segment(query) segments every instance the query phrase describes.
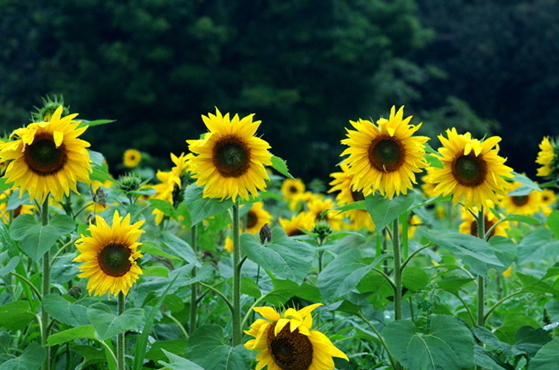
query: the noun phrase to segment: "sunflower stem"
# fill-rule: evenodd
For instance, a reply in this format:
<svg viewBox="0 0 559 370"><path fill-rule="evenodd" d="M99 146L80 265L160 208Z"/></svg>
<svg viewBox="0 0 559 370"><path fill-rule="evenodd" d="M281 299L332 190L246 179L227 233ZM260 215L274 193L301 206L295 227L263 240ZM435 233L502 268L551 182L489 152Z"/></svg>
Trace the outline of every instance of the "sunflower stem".
<svg viewBox="0 0 559 370"><path fill-rule="evenodd" d="M241 309L240 298L241 278L240 274L241 270L240 265L240 261L241 257L239 228L240 224L239 211L239 204L237 200L232 207L233 219L232 221L233 233L233 308L232 329L233 333L232 337L233 339L232 343L234 347L241 344L242 337L241 322Z"/></svg>
<svg viewBox="0 0 559 370"><path fill-rule="evenodd" d="M117 337L117 370L125 370L125 332L120 332ZM118 293L117 308L117 312L118 316L123 315L125 308L125 296L122 291Z"/></svg>
<svg viewBox="0 0 559 370"><path fill-rule="evenodd" d="M46 351L46 357L43 366L43 370L51 370L51 347L47 346L48 342L50 322L50 317L48 313L43 307L41 311L41 342ZM51 265L50 250L48 250L43 254L42 279L42 296L43 298L50 293L50 269ZM49 221L48 212L49 208L48 195L47 195L41 207L41 222L42 226L47 226Z"/></svg>
<svg viewBox="0 0 559 370"><path fill-rule="evenodd" d="M394 286L394 302L395 320L402 320L402 272L400 243L399 232L399 222L397 217L393 222L393 227L392 238L393 244Z"/></svg>
<svg viewBox="0 0 559 370"><path fill-rule="evenodd" d="M198 284L191 284L191 300L189 321L190 331L191 335L196 329L197 307L197 302ZM197 226L193 225L191 228L191 246L195 254L197 254ZM196 268L193 268L192 272L193 278L196 274Z"/></svg>
<svg viewBox="0 0 559 370"><path fill-rule="evenodd" d="M478 318L477 322L478 326L485 327L485 316L484 312L485 308L485 303L484 299L485 291L485 281L484 276L478 275L478 309ZM485 233L484 207L481 206L477 216L477 233L478 237L484 239Z"/></svg>
<svg viewBox="0 0 559 370"><path fill-rule="evenodd" d="M400 369L401 367L399 363L396 360L390 350L387 344L381 334L373 324L368 320L367 319L361 311L359 311L357 315L359 317L374 331L381 344L385 350L388 356L388 357L393 369Z"/></svg>

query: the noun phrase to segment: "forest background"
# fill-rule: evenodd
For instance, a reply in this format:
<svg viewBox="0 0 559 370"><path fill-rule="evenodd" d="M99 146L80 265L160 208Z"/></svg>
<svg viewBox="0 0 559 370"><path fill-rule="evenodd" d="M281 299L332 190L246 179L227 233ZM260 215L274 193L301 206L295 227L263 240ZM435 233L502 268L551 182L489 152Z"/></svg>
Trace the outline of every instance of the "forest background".
<svg viewBox="0 0 559 370"><path fill-rule="evenodd" d="M277 155L287 160L291 173L307 181L317 178L326 181L340 159L341 143L349 120L386 118L392 105L406 105L406 115L414 115L413 123L425 122L419 133L434 138L447 127L456 127L461 134L467 131L480 138L485 134L502 136L501 153L516 171L534 177L536 166L534 162L543 135L559 135L559 2L554 0L416 0L127 0L54 0L50 1L0 0L0 123L5 134L30 122L29 109L41 105L41 97L61 95L82 120L105 118L117 121L86 133L83 138L92 143L92 149L104 153L111 168L121 163L124 149L134 148L150 155L154 168L169 168L169 153L187 152L186 142L205 130L200 116L214 111L214 107L243 116L253 112L263 123L259 130Z"/></svg>

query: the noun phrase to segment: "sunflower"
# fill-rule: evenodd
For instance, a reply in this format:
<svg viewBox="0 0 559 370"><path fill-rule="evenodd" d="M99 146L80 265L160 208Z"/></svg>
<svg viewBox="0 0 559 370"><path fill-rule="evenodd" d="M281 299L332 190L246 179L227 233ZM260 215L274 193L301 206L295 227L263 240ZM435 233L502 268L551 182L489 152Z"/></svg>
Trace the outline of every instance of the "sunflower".
<svg viewBox="0 0 559 370"><path fill-rule="evenodd" d="M476 206L469 210L463 207L461 217L463 221L459 226L459 231L460 233L472 235L478 237L477 221L474 215L478 215L479 211ZM485 232L489 231L496 223L497 225L493 229L489 235L489 238L496 235L503 236L507 236L506 230L510 228L510 224L507 220L498 224L497 223L499 220L492 212L484 211L484 228Z"/></svg>
<svg viewBox="0 0 559 370"><path fill-rule="evenodd" d="M245 231L249 233L254 234L259 233L263 226L270 223L272 219L271 214L263 208L265 203L261 202L257 202L252 204L250 209L246 215L246 227Z"/></svg>
<svg viewBox="0 0 559 370"><path fill-rule="evenodd" d="M42 203L50 192L56 201L60 201L64 195L69 195L71 190L78 193L76 186L78 181L89 182L89 174L92 170L90 163L90 157L86 148L91 145L87 142L78 138L87 128L87 126L78 127L80 121L73 121L77 114L61 117L63 109L61 105L53 114L49 122L32 123L26 127L15 130L11 135L14 140L2 145L0 152L0 162L9 161L5 176L8 182L14 182L14 186L21 188L20 196L27 190L31 201L36 200Z"/></svg>
<svg viewBox="0 0 559 370"><path fill-rule="evenodd" d="M559 152L559 146L556 140L551 139L548 137L544 137L539 145L540 151L537 156L536 163L542 165L537 171L537 176L546 177L554 177L558 174L559 168L559 163L557 156Z"/></svg>
<svg viewBox="0 0 559 370"><path fill-rule="evenodd" d="M453 203L463 202L466 208L476 207L498 203L499 197L504 195L507 187L506 177L512 177L512 169L503 163L507 160L498 155L500 137L493 136L483 141L472 139L470 133L459 135L454 127L446 131L448 139L439 134L439 139L444 146L438 149L441 156L440 160L443 164L443 168L432 167L429 171L430 175L429 182L436 184L434 193L445 196L452 195Z"/></svg>
<svg viewBox="0 0 559 370"><path fill-rule="evenodd" d="M142 157L141 152L135 149L129 149L124 152L123 157L123 163L125 167L132 168L138 166L138 165L141 161Z"/></svg>
<svg viewBox="0 0 559 370"><path fill-rule="evenodd" d="M531 192L526 195L519 196L515 195L506 195L502 200L500 204L505 209L507 213L517 214L530 216L541 210L542 210L542 201L541 199L542 193L533 189ZM507 194L523 185L517 182L513 182L509 184Z"/></svg>
<svg viewBox="0 0 559 370"><path fill-rule="evenodd" d="M543 189L541 195L541 200L542 206L551 206L555 203L557 199L556 195L553 190L549 189Z"/></svg>
<svg viewBox="0 0 559 370"><path fill-rule="evenodd" d="M291 202L295 197L304 193L306 189L304 182L300 179L294 179L286 178L283 182L280 190L284 198L287 202Z"/></svg>
<svg viewBox="0 0 559 370"><path fill-rule="evenodd" d="M201 117L209 130L201 140L187 140L190 151L196 155L191 160L191 169L197 185L204 186L203 197L210 198L231 199L236 202L237 196L245 200L249 200L249 193L256 197L259 190L263 190L266 186L265 180L270 180L264 165L271 165L272 154L267 150L271 147L266 141L254 135L261 122L252 120L253 114L240 119L236 114L231 121L228 112L224 117L216 107L216 115L210 114Z"/></svg>
<svg viewBox="0 0 559 370"><path fill-rule="evenodd" d="M346 129L348 138L340 141L344 144L350 146L341 153L341 156L348 155L348 171L354 175L352 182L352 189L363 192L365 196L378 191L384 196L392 199L395 195L404 194L416 184L415 173L421 172L423 168L427 167L427 163L424 157L425 153L424 143L430 139L426 137L412 135L421 127L421 123L416 126L408 124L412 117L403 118L403 106L396 112L393 105L388 120L383 118L379 119L376 125L367 120L349 121L357 131Z"/></svg>
<svg viewBox="0 0 559 370"><path fill-rule="evenodd" d="M102 295L106 293L116 295L120 293L126 294L142 272L136 261L142 254L136 249L142 244L137 241L143 232L140 228L143 224L143 220L131 225L129 213L123 218L115 211L111 227L101 216L96 216L96 224L92 224L88 230L92 233L90 237L83 235L74 243L81 253L73 260L77 262L84 262L80 267L81 273L77 277L88 278L87 289L91 295Z"/></svg>
<svg viewBox="0 0 559 370"><path fill-rule="evenodd" d="M250 350L259 351L256 357L257 362L256 370L260 370L266 366L268 370L329 370L335 367L332 357L342 358L349 361L348 357L333 344L328 337L318 330L312 330L313 319L311 313L315 309L323 304L317 303L298 310L289 308L281 315L271 307L255 307L254 311L258 312L265 319L257 319L245 333L256 338L245 343L244 347Z"/></svg>
<svg viewBox="0 0 559 370"><path fill-rule="evenodd" d="M311 231L313 228L315 221L315 215L307 211L305 211L293 216L289 219L279 218L279 222L281 226L287 235L290 236L305 235L305 233L301 231L301 229Z"/></svg>
<svg viewBox="0 0 559 370"><path fill-rule="evenodd" d="M307 206L310 213L314 214L315 218L315 222L322 220L328 223L332 230L340 230L342 222L342 215L337 211L333 209L336 205L335 201L331 198L314 196L307 204Z"/></svg>

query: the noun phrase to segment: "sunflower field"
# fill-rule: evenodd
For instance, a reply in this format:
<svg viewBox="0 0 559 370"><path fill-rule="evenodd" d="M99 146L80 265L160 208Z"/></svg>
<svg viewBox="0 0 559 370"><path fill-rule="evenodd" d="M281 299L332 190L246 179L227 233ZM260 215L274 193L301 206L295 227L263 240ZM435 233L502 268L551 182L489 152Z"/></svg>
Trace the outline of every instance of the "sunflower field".
<svg viewBox="0 0 559 370"><path fill-rule="evenodd" d="M544 137L533 160L539 165L537 182L513 170L499 154L500 136L477 138L451 127L434 139L419 134L422 124L413 125L402 107L393 107L375 121L360 119L346 124L346 137L341 137L339 171L320 181L306 183L292 173L257 130L263 124L254 113L245 117L218 111L200 115L207 130L185 140L183 153L168 153L174 167L163 169L149 167L149 155L140 148L125 148L119 169L110 169L103 155L80 136L110 120L85 120L65 107L61 99L44 99L44 106L32 114L32 122L6 135L0 143L0 191L0 370L149 369L194 370L295 370L362 369L419 370L508 369L559 370L559 212L554 191L559 185L559 146L555 138Z"/></svg>

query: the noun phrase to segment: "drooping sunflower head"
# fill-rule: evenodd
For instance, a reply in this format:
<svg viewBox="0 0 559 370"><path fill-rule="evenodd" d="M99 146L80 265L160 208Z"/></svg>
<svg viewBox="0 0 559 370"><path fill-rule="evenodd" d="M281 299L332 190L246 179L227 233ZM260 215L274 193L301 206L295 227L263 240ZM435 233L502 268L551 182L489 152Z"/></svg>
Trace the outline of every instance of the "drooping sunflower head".
<svg viewBox="0 0 559 370"><path fill-rule="evenodd" d="M294 179L286 178L283 182L280 190L284 198L287 202L291 202L294 198L304 193L306 189L304 182L300 179Z"/></svg>
<svg viewBox="0 0 559 370"><path fill-rule="evenodd" d="M138 166L142 159L142 155L140 151L136 149L127 149L123 154L123 163L125 167L132 168Z"/></svg>
<svg viewBox="0 0 559 370"><path fill-rule="evenodd" d="M196 155L190 160L191 170L198 186L204 186L203 197L212 198L230 199L234 201L239 197L245 200L249 200L249 194L255 196L266 187L265 180L270 179L264 165L271 165L271 153L267 150L271 147L266 141L254 135L261 122L252 120L253 114L247 116L241 119L236 115L230 120L228 112L224 117L216 107L216 115L201 116L209 131L201 140L188 140L189 150Z"/></svg>
<svg viewBox="0 0 559 370"><path fill-rule="evenodd" d="M477 207L474 207L469 210L465 208L462 209L461 217L463 221L459 226L459 231L460 233L472 235L478 237L478 222L477 218L479 215L479 211ZM488 236L490 238L496 235L503 236L507 236L506 230L510 228L510 224L508 221L500 222L498 218L491 212L487 210L484 210L484 229L486 233L491 230Z"/></svg>
<svg viewBox="0 0 559 370"><path fill-rule="evenodd" d="M78 138L87 128L87 126L79 127L79 121L72 121L78 114L72 114L62 118L63 107L59 106L48 121L32 123L26 127L15 130L11 135L13 140L2 145L0 151L0 162L8 163L5 175L7 182L14 182L14 186L21 189L20 195L27 191L31 201L36 200L42 203L50 192L56 201L60 201L64 195L69 195L71 190L78 193L76 185L78 181L83 182L89 182L89 174L92 170L90 163L90 157L86 148L91 145L87 142Z"/></svg>
<svg viewBox="0 0 559 370"><path fill-rule="evenodd" d="M454 127L446 131L447 138L440 134L439 138L444 147L439 148L440 158L444 168L431 167L429 171L430 175L429 182L435 184L434 193L445 196L452 195L453 203L463 202L466 209L475 206L480 207L492 202L496 204L505 193L507 186L506 178L512 177L512 169L504 164L506 159L498 155L500 137L493 136L481 141L472 138L470 133L459 135Z"/></svg>
<svg viewBox="0 0 559 370"><path fill-rule="evenodd" d="M542 210L544 205L542 202L542 192L534 190L530 191L528 194L520 195L509 195L509 193L516 189L520 188L523 185L517 182L511 182L507 189L507 195L502 200L500 204L508 213L532 216L537 212Z"/></svg>
<svg viewBox="0 0 559 370"><path fill-rule="evenodd" d="M405 194L411 189L416 182L415 173L421 172L423 168L427 167L427 163L424 157L425 153L424 143L429 140L426 136L413 136L422 124L416 126L408 124L412 117L403 118L403 106L396 112L394 105L390 113L389 119L380 118L376 125L367 120L349 121L356 130L347 130L347 139L341 140L342 144L348 145L341 155L350 155L347 159L349 170L354 176L352 183L353 189L363 192L365 196L378 191L385 197L392 198L396 195Z"/></svg>
<svg viewBox="0 0 559 370"><path fill-rule="evenodd" d="M82 235L75 243L80 253L73 261L84 263L79 267L81 272L77 277L89 279L86 287L91 295L102 295L106 293L116 295L120 293L127 294L134 283L142 272L136 261L143 255L136 249L142 244L137 241L143 232L140 228L143 224L143 220L130 225L130 213L123 218L115 211L111 226L101 217L97 215L95 224L90 225L89 229L91 236Z"/></svg>
<svg viewBox="0 0 559 370"><path fill-rule="evenodd" d="M556 139L552 139L548 137L544 137L539 145L540 151L537 156L536 163L541 165L542 167L538 168L537 172L537 176L546 177L546 178L555 179L559 178L559 145Z"/></svg>
<svg viewBox="0 0 559 370"><path fill-rule="evenodd" d="M252 234L258 234L264 225L271 223L272 215L264 209L264 202L257 202L252 204L250 209L246 215L246 227L245 231Z"/></svg>
<svg viewBox="0 0 559 370"><path fill-rule="evenodd" d="M333 357L343 358L349 361L348 357L333 344L328 337L318 330L312 330L313 319L311 313L315 309L322 304L318 303L297 310L289 308L281 314L270 307L255 307L254 311L258 312L265 319L257 319L245 333L255 338L245 343L244 347L250 350L259 351L255 359L259 362L255 368L259 370L266 366L270 370L324 370L335 369Z"/></svg>

